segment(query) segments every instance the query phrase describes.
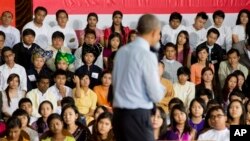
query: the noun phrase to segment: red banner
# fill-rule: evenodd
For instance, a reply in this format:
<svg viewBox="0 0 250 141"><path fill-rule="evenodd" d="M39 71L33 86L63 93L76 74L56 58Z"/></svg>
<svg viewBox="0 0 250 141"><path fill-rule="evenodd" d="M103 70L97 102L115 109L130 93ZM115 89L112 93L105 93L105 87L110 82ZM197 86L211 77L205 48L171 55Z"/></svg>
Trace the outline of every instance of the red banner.
<svg viewBox="0 0 250 141"><path fill-rule="evenodd" d="M90 12L95 12L99 14L109 14L116 10L120 10L126 14L141 14L145 13L164 14L168 14L174 11L177 11L181 13L196 13L200 11L203 11L211 13L218 9L220 9L227 13L238 13L241 9L245 8L250 9L250 0L33 0L33 7L42 6L47 7L49 14L53 14L59 9L64 9L70 14L87 14Z"/></svg>

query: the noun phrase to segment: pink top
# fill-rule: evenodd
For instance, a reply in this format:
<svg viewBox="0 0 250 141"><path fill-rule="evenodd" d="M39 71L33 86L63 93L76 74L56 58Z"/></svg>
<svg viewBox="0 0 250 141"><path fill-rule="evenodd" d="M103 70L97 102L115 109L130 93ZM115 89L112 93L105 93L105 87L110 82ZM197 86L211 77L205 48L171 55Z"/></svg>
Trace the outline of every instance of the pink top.
<svg viewBox="0 0 250 141"><path fill-rule="evenodd" d="M191 72L191 77L190 75L191 82L195 83L196 86L197 84L201 83L201 72L204 67L204 66L201 65L197 63L196 63L192 65L191 66L191 70L190 68ZM209 66L210 67L211 67L214 72L214 65L210 63Z"/></svg>
<svg viewBox="0 0 250 141"><path fill-rule="evenodd" d="M107 57L107 58L111 56L112 54L112 50L109 48L104 48L103 55L103 57Z"/></svg>
<svg viewBox="0 0 250 141"><path fill-rule="evenodd" d="M99 29L100 28L95 28L96 38L96 43L100 43L100 39L104 37L104 35L103 30ZM78 40L80 40L80 37L83 37L84 39L85 32L84 28L83 30L77 30L75 31L77 35Z"/></svg>
<svg viewBox="0 0 250 141"><path fill-rule="evenodd" d="M128 36L130 31L129 27L125 27L123 28L125 32L125 36L124 37L121 33L122 41L122 45L126 44L128 39ZM111 27L107 28L104 30L104 40L108 40L109 36L112 34Z"/></svg>
<svg viewBox="0 0 250 141"><path fill-rule="evenodd" d="M184 62L183 52L184 54L183 50L180 52L178 52L178 56L177 61L181 63L183 65L184 64L183 60ZM191 52L191 47L188 54L189 55L191 55L192 51Z"/></svg>

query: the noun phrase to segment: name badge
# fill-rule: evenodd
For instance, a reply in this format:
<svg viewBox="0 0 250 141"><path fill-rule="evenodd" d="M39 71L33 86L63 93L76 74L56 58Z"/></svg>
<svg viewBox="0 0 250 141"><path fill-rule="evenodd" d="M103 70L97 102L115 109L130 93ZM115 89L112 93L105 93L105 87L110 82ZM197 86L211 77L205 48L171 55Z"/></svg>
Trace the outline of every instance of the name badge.
<svg viewBox="0 0 250 141"><path fill-rule="evenodd" d="M98 79L99 74L94 72L91 74L92 79L93 78Z"/></svg>
<svg viewBox="0 0 250 141"><path fill-rule="evenodd" d="M35 75L28 75L29 80L32 81L36 81L36 79Z"/></svg>

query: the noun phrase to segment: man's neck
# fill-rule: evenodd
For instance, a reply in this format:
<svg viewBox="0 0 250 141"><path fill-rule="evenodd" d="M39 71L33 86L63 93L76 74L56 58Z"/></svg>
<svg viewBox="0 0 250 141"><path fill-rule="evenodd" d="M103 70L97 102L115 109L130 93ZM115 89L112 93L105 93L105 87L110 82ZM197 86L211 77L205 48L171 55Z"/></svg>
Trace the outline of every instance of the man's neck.
<svg viewBox="0 0 250 141"><path fill-rule="evenodd" d="M15 64L16 63L8 63L10 64L6 64L9 68L13 68Z"/></svg>
<svg viewBox="0 0 250 141"><path fill-rule="evenodd" d="M34 20L34 24L38 27L42 27L43 26L43 22L42 24L38 23Z"/></svg>
<svg viewBox="0 0 250 141"><path fill-rule="evenodd" d="M215 24L213 25L217 28L219 28L223 25L221 24L222 25Z"/></svg>
<svg viewBox="0 0 250 141"><path fill-rule="evenodd" d="M11 25L4 24L2 24L3 27L7 28Z"/></svg>

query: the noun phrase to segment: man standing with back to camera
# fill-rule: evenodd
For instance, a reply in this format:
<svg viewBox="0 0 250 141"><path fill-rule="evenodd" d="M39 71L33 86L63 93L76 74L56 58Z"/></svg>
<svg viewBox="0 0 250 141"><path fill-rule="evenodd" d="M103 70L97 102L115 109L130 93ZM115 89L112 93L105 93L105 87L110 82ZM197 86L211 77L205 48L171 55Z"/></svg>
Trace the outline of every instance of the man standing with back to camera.
<svg viewBox="0 0 250 141"><path fill-rule="evenodd" d="M136 40L120 48L116 55L114 63L113 77L114 95L113 105L114 109L114 116L113 123L115 136L117 141L154 141L153 131L150 118L151 114L151 110L153 107L153 103L159 102L163 97L165 93L165 89L160 82L160 77L158 69L158 63L156 55L150 51L150 47L156 45L160 38L160 22L154 15L146 14L141 16L138 22L137 29L139 35Z"/></svg>

